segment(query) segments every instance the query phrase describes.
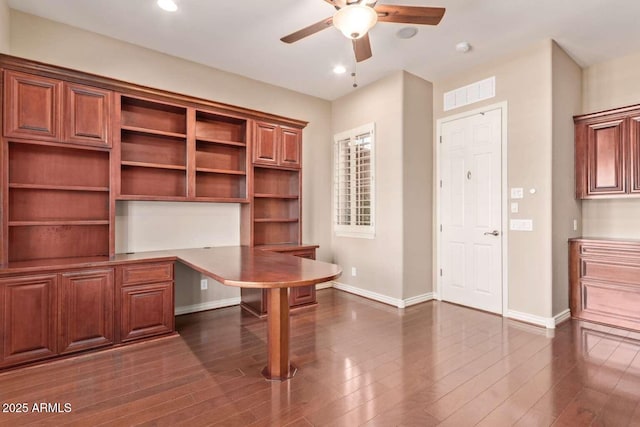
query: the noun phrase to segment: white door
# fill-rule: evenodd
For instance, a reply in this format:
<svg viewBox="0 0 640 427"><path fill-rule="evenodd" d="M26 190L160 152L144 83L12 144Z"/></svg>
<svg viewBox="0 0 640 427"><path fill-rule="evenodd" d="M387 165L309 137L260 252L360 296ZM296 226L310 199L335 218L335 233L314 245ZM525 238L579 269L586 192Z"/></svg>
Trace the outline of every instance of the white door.
<svg viewBox="0 0 640 427"><path fill-rule="evenodd" d="M501 178L502 114L500 108L487 112L443 123L441 127L440 160L441 179L440 198L440 214L441 228L440 245L441 291L443 300L497 313L502 313L502 257Z"/></svg>

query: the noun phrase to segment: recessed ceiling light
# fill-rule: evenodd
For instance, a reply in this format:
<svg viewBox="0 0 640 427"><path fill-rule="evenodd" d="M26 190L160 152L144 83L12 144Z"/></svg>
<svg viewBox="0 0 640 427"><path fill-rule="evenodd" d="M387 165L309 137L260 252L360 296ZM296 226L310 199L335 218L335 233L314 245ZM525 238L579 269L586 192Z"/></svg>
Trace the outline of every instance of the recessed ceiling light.
<svg viewBox="0 0 640 427"><path fill-rule="evenodd" d="M464 41L459 43L455 46L457 52L465 53L469 52L471 50L471 46L468 42Z"/></svg>
<svg viewBox="0 0 640 427"><path fill-rule="evenodd" d="M403 28L397 31L396 35L398 38L405 39L409 39L413 37L417 34L418 30L416 27L403 27Z"/></svg>
<svg viewBox="0 0 640 427"><path fill-rule="evenodd" d="M174 12L178 9L176 3L172 0L157 0L157 5L165 11Z"/></svg>
<svg viewBox="0 0 640 427"><path fill-rule="evenodd" d="M333 72L336 74L343 74L346 72L346 68L344 66L340 65L336 65L333 69Z"/></svg>

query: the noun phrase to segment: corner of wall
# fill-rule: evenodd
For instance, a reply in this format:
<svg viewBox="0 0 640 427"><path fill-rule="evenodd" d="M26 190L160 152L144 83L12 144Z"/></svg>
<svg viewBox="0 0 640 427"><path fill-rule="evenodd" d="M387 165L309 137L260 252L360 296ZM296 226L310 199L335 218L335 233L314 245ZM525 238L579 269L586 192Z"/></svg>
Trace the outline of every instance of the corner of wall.
<svg viewBox="0 0 640 427"><path fill-rule="evenodd" d="M0 53L9 54L10 52L10 35L11 37L10 26L11 22L10 18L11 14L10 9L8 4L8 0L0 0Z"/></svg>

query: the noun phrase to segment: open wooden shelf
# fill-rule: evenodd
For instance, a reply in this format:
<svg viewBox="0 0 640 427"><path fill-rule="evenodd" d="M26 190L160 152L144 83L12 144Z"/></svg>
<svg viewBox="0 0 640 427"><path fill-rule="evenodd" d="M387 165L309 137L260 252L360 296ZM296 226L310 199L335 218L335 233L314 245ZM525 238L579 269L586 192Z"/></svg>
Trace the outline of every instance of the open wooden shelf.
<svg viewBox="0 0 640 427"><path fill-rule="evenodd" d="M109 187L95 187L73 186L52 185L34 184L29 184L9 183L9 189L24 189L45 190L68 191L91 192L108 192L110 191Z"/></svg>
<svg viewBox="0 0 640 427"><path fill-rule="evenodd" d="M214 144L227 145L231 146L246 147L246 142L225 140L217 138L208 138L200 136L199 136L195 138L199 142Z"/></svg>
<svg viewBox="0 0 640 427"><path fill-rule="evenodd" d="M178 170L186 171L186 166L155 163L140 162L126 161L121 161L121 165L126 166L140 167L149 168L161 169Z"/></svg>
<svg viewBox="0 0 640 427"><path fill-rule="evenodd" d="M133 130L164 134L168 136L182 135L186 135L187 126L186 117L186 108L179 106L152 100L127 96L121 96L120 104L121 106L121 127L126 130Z"/></svg>
<svg viewBox="0 0 640 427"><path fill-rule="evenodd" d="M254 198L263 198L284 199L299 199L299 196L297 195L274 194L272 193L266 194L262 193L254 193Z"/></svg>
<svg viewBox="0 0 640 427"><path fill-rule="evenodd" d="M9 221L8 225L11 227L36 226L47 226L70 225L108 225L110 220L50 220L48 221Z"/></svg>
<svg viewBox="0 0 640 427"><path fill-rule="evenodd" d="M123 165L121 169L121 181L120 196L145 196L168 197L186 197L186 174L184 170L179 170L163 168L159 168L132 166Z"/></svg>
<svg viewBox="0 0 640 427"><path fill-rule="evenodd" d="M246 175L246 171L233 170L217 169L201 168L197 168L196 170L197 172L210 173L228 174L231 175Z"/></svg>
<svg viewBox="0 0 640 427"><path fill-rule="evenodd" d="M246 179L245 175L220 173L197 172L195 188L196 192L196 198L210 198L235 200L239 199L243 201L247 199L246 186Z"/></svg>
<svg viewBox="0 0 640 427"><path fill-rule="evenodd" d="M122 125L121 128L122 131L128 131L157 136L169 137L182 138L186 138L186 134L184 133L169 132L155 129L133 126L128 126Z"/></svg>
<svg viewBox="0 0 640 427"><path fill-rule="evenodd" d="M286 223L297 222L300 220L297 218L254 218L254 222L259 223Z"/></svg>
<svg viewBox="0 0 640 427"><path fill-rule="evenodd" d="M287 196L296 196L300 194L300 175L298 170L289 170L269 168L259 167L254 167L254 192L257 194L269 194Z"/></svg>
<svg viewBox="0 0 640 427"><path fill-rule="evenodd" d="M179 138L163 136L151 136L134 132L123 131L121 134L121 142L120 147L121 161L138 162L143 163L158 164L177 165L186 167L187 150L185 138Z"/></svg>
<svg viewBox="0 0 640 427"><path fill-rule="evenodd" d="M245 119L222 115L206 111L198 110L196 113L196 122L195 127L196 135L196 139L203 141L218 142L225 143L229 142L234 145L246 144L246 140L247 120Z"/></svg>
<svg viewBox="0 0 640 427"><path fill-rule="evenodd" d="M100 191L83 191L63 189L10 187L8 210L9 225L26 222L51 221L108 221L110 205L108 192Z"/></svg>
<svg viewBox="0 0 640 427"><path fill-rule="evenodd" d="M299 243L299 221L293 222L254 222L254 245L266 245Z"/></svg>

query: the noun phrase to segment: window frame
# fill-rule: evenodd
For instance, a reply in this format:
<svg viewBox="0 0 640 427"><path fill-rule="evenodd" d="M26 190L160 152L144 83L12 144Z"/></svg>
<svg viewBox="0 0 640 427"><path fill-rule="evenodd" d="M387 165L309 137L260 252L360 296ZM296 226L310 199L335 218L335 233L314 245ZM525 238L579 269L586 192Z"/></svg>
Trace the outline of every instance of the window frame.
<svg viewBox="0 0 640 427"><path fill-rule="evenodd" d="M334 135L333 153L332 196L332 220L333 232L335 236L344 237L366 238L371 239L375 238L376 201L375 192L375 163L375 123L372 122ZM362 205L358 206L356 198L356 171L355 167L356 161L354 141L364 134L369 134L371 146L369 156L370 168L369 175L370 225L356 225L358 207L362 207ZM339 195L337 178L339 170L339 154L340 143L349 139L350 169L350 183L349 187L350 191L349 200L351 211L349 217L350 224L339 224L338 219Z"/></svg>

